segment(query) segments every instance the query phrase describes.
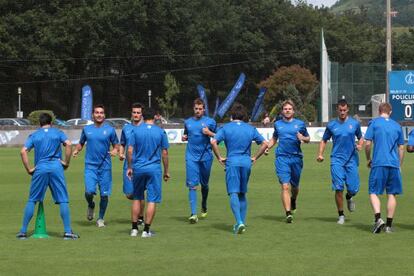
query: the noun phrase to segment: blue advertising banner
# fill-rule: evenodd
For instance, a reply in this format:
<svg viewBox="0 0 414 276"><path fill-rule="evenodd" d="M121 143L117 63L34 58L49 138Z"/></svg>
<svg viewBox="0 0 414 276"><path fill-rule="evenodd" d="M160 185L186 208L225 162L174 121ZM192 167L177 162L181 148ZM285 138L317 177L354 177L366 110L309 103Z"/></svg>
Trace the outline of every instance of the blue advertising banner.
<svg viewBox="0 0 414 276"><path fill-rule="evenodd" d="M215 118L216 117L219 106L219 97L216 98L215 110L212 118Z"/></svg>
<svg viewBox="0 0 414 276"><path fill-rule="evenodd" d="M251 121L256 121L257 119L258 116L259 118L261 111L262 113L263 109L261 110L259 109L261 106L263 102L265 94L267 90L266 88L262 87L261 87L253 109L252 112L251 117Z"/></svg>
<svg viewBox="0 0 414 276"><path fill-rule="evenodd" d="M392 106L391 118L397 121L412 121L413 119L414 90L414 71L390 71L389 74L389 102Z"/></svg>
<svg viewBox="0 0 414 276"><path fill-rule="evenodd" d="M251 121L253 122L258 121L260 116L264 110L264 105L265 104L261 103L257 110L255 115L252 118L251 116Z"/></svg>
<svg viewBox="0 0 414 276"><path fill-rule="evenodd" d="M242 72L239 78L227 97L226 98L222 103L218 109L217 114L221 119L233 103L237 96L243 86L245 79L245 74L243 73Z"/></svg>
<svg viewBox="0 0 414 276"><path fill-rule="evenodd" d="M81 113L81 119L84 120L92 120L92 103L93 105L92 91L91 87L88 85L86 85L82 87L82 94Z"/></svg>
<svg viewBox="0 0 414 276"><path fill-rule="evenodd" d="M205 115L208 116L209 116L209 114L208 103L207 98L204 87L201 85L197 85L197 89L198 91L199 97L203 100L205 108Z"/></svg>

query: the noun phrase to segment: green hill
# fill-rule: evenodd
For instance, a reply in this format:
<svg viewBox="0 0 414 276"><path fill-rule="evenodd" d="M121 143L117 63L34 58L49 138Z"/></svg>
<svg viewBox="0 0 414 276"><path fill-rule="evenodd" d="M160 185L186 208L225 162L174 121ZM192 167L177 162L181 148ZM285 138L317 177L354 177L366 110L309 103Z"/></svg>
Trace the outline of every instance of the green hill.
<svg viewBox="0 0 414 276"><path fill-rule="evenodd" d="M386 0L340 0L331 7L331 11L335 13L342 14L348 12L362 13L366 15L369 21L376 25L385 25L386 20L384 15L386 8ZM414 0L391 0L392 10L398 12L397 16L392 18L393 24L395 26L410 27L414 27Z"/></svg>

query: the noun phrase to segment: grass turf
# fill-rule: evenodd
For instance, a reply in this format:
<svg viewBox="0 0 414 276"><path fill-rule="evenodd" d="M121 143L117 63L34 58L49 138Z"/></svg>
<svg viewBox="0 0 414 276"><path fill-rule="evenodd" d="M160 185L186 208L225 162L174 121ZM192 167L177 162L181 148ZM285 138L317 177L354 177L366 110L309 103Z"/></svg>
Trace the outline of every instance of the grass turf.
<svg viewBox="0 0 414 276"><path fill-rule="evenodd" d="M208 218L194 225L188 224L189 207L185 185L184 146L176 145L170 148L170 170L172 179L163 185L163 202L159 207L152 228L158 235L151 239L129 238L130 222L130 203L122 194L121 163L113 158L113 194L110 199L106 217L107 227L99 230L93 222L86 221L86 203L83 196L83 156L73 160L66 174L68 185L73 230L81 235L81 239L76 241L63 241L61 237L63 228L59 215L59 208L53 204L49 191L45 200L47 229L51 238L46 240L16 240L15 235L20 227L24 208L28 193L30 177L24 171L17 148L0 148L0 211L1 215L0 234L0 275L20 274L73 275L140 273L157 275L218 274L236 275L245 274L304 274L309 275L334 274L365 275L392 274L407 274L414 269L414 257L412 253L414 242L414 222L412 218L412 187L414 156L407 154L403 168L404 195L399 198L394 225L395 233L374 235L370 231L373 218L367 194L367 183L368 171L365 167L365 157L361 154L360 176L362 189L356 198L357 210L350 215L346 210L347 222L342 226L336 224L337 214L330 185L329 157L321 164L315 162L317 145L303 145L305 157L297 212L293 224L285 224L278 185L274 171L274 156L262 157L253 168L249 184L247 230L244 235L234 235L231 231L233 220L225 190L223 169L214 161L210 182ZM34 229L34 217L28 229ZM385 218L385 204L382 213Z"/></svg>

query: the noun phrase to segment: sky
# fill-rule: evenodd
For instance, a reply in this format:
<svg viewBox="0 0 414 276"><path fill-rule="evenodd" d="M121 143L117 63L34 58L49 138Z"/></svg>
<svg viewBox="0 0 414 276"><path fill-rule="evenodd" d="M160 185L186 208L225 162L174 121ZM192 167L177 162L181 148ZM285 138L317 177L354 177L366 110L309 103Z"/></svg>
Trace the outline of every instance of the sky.
<svg viewBox="0 0 414 276"><path fill-rule="evenodd" d="M307 0L308 4L311 4L315 6L321 6L323 4L325 6L329 7L333 5L333 4L337 2L337 0Z"/></svg>

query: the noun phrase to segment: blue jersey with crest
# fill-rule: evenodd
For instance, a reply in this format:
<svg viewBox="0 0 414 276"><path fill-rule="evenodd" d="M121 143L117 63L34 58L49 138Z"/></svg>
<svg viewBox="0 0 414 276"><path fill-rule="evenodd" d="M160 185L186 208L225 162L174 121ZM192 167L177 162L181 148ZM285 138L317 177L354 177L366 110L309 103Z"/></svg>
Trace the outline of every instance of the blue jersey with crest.
<svg viewBox="0 0 414 276"><path fill-rule="evenodd" d="M338 119L329 122L325 130L322 140L326 142L327 141L332 138L333 142L333 146L331 154L331 164L336 165L359 165L359 156L355 144L355 138L360 139L362 138L362 134L360 124L358 121L352 118L348 117L345 121L341 121Z"/></svg>
<svg viewBox="0 0 414 276"><path fill-rule="evenodd" d="M120 144L116 134L115 129L111 126L104 123L99 127L92 125L85 126L82 131L79 143L83 145L87 143L86 149L85 160L85 169L99 169L106 170L111 169L111 157L110 155L111 145Z"/></svg>
<svg viewBox="0 0 414 276"><path fill-rule="evenodd" d="M128 123L123 128L121 133L120 144L125 148L125 152L124 153L126 158L125 159L123 167L126 170L128 166L127 160L128 156L128 147L130 144L130 138L133 132L133 129L139 126ZM133 155L132 159L134 157Z"/></svg>
<svg viewBox="0 0 414 276"><path fill-rule="evenodd" d="M273 136L275 140L279 140L278 145L275 151L276 156L289 156L293 155L298 156L303 156L300 145L301 145L301 141L297 137L298 132L302 134L303 136L308 137L309 135L304 122L295 118L290 121L283 120L279 120L274 123L274 131Z"/></svg>
<svg viewBox="0 0 414 276"><path fill-rule="evenodd" d="M202 118L197 119L193 117L189 118L185 120L184 129L184 134L188 136L188 142L186 150L186 160L197 161L207 161L212 159L212 154L210 142L210 137L202 133L202 129L207 126L210 131L215 132L216 130L216 124L215 120L205 116L200 117Z"/></svg>

